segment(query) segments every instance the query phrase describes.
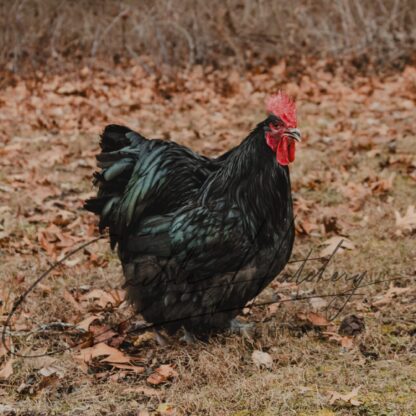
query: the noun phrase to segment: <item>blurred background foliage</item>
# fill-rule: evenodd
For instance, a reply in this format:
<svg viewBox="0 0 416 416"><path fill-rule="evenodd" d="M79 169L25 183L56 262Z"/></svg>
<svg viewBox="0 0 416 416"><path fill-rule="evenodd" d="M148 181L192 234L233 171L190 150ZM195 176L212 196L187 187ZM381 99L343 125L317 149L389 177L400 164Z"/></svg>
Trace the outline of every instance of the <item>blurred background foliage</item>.
<svg viewBox="0 0 416 416"><path fill-rule="evenodd" d="M414 59L416 39L416 0L173 0L102 0L98 1L78 0L0 0L0 65L9 71L20 73L32 68L41 69L48 65L48 69L65 68L69 65L102 62L111 64L133 59L138 61L145 67L152 61L159 68L181 67L199 64L221 67L236 66L248 68L261 64L275 63L283 58L300 66L306 66L311 58L324 59L336 63L347 60L359 69L372 68L400 68Z"/></svg>

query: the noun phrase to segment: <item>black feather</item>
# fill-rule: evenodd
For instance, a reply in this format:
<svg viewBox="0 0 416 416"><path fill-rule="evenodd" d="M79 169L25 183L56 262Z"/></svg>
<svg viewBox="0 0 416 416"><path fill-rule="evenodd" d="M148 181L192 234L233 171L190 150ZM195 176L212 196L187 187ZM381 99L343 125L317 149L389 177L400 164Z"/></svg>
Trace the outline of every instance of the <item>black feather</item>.
<svg viewBox="0 0 416 416"><path fill-rule="evenodd" d="M275 155L266 144L264 132L270 120L266 119L238 146L216 159L209 159L175 143L159 140L149 140L125 127L115 125L107 126L102 134L101 153L97 158L101 171L94 176L99 188L97 196L87 201L84 207L100 216L100 227L109 227L112 248L118 243L118 253L122 263L128 296L145 319L172 332L183 326L196 333L226 328L247 302L255 297L283 268L290 257L294 238L293 217L289 170L276 162Z"/></svg>

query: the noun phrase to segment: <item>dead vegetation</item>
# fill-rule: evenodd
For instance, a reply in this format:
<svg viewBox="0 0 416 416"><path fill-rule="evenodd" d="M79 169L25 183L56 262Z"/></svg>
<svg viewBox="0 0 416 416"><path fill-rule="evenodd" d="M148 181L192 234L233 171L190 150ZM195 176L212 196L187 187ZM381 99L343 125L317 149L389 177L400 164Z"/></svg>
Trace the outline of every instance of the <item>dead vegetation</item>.
<svg viewBox="0 0 416 416"><path fill-rule="evenodd" d="M304 57L329 58L337 63L344 58L352 59L353 64L362 70L368 69L369 64L384 67L402 67L414 57L416 34L416 13L413 0L354 1L344 0L294 1L290 2L269 0L256 1L234 0L223 1L157 0L144 2L107 0L99 1L16 0L12 2L0 2L0 61L8 70L24 74L30 68L41 70L47 65L49 69L73 67L105 59L105 65L110 67L121 60L132 59L148 71L154 71L149 65L148 57L166 70L171 66L211 65L215 67L239 66L249 68L278 61L283 58L293 58L297 70L310 64Z"/></svg>
<svg viewBox="0 0 416 416"><path fill-rule="evenodd" d="M359 296L352 298L340 315L330 322L324 312L328 305L331 313L341 305L330 305L330 296L351 285L345 281L296 284L288 279L300 266L294 262L255 302L260 305L247 308L242 318L256 323L252 339L222 333L207 342L188 347L175 338L167 348L158 347L150 331L129 331L137 320L123 300L120 265L104 239L70 258L30 294L14 318L6 338L8 348L21 355L41 355L37 358L14 357L0 344L0 413L11 415L65 414L78 415L235 415L410 415L416 413L415 320L415 213L416 149L414 117L416 94L416 68L409 66L402 72L386 77L348 77L342 72L330 73L325 61L305 72L297 83L288 81L288 68L283 61L265 71L240 73L196 67L177 74L175 79L146 74L141 65L109 71L86 68L63 76L38 74L37 78L26 80L16 77L13 84L3 89L0 102L2 118L0 160L0 245L1 249L0 318L3 326L14 301L27 289L41 271L74 246L96 235L95 219L81 208L84 200L93 193L91 181L100 130L109 122L125 123L147 135L173 139L211 156L238 143L263 115L265 97L281 87L298 99L300 127L305 138L291 170L297 218L297 238L293 260L303 259L312 248L312 257L329 254L342 238L342 249L327 268L328 277L336 271L352 274L367 271ZM309 263L306 270L317 270L323 263ZM45 352L59 350L59 354L44 356Z"/></svg>
<svg viewBox="0 0 416 416"><path fill-rule="evenodd" d="M123 123L149 136L175 140L210 156L237 144L264 115L264 98L281 87L298 100L300 126L304 138L291 171L296 211L297 239L292 260L329 255L342 240L341 248L324 272L328 278L338 271L352 276L366 272L358 292L332 321L328 318L341 308L343 298L330 297L351 287L351 278L299 284L290 278L300 267L295 261L244 313L241 319L256 323L251 339L224 333L190 347L173 338L169 347L158 347L151 331L140 330L140 317L135 317L124 300L119 262L103 239L65 261L25 299L6 331L6 346L0 342L0 415L232 415L375 416L416 414L416 284L415 280L416 186L416 69L410 62L414 56L416 13L412 0L364 1L183 1L83 1L21 0L0 3L0 62L7 71L0 82L0 329L13 305L42 271L72 248L97 235L95 219L81 208L84 200L93 194L91 183L100 132L106 123ZM396 71L382 77L367 69L395 67ZM317 271L324 263L310 261L305 266L306 271ZM350 63L343 67L338 64L348 58Z"/></svg>

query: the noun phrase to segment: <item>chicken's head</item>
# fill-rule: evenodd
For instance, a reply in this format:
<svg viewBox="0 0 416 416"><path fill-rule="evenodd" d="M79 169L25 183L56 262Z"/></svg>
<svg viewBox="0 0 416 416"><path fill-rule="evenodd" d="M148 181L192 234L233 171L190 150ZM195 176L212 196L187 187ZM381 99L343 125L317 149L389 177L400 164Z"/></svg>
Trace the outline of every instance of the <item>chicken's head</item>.
<svg viewBox="0 0 416 416"><path fill-rule="evenodd" d="M295 142L301 139L300 131L297 127L296 106L294 101L281 91L279 93L270 97L267 101L267 109L270 113L270 116L267 120L265 136L267 144L276 154L277 162L281 165L285 166L294 161L295 157Z"/></svg>

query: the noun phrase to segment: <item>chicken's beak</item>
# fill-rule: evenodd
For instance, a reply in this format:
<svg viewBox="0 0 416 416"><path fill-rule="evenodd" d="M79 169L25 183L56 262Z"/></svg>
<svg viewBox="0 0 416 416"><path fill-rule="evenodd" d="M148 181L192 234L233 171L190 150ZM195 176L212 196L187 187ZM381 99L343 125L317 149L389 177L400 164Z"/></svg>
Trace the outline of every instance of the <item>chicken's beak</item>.
<svg viewBox="0 0 416 416"><path fill-rule="evenodd" d="M295 128L289 128L285 131L285 135L293 139L298 142L302 141L301 140L301 134L299 129Z"/></svg>

